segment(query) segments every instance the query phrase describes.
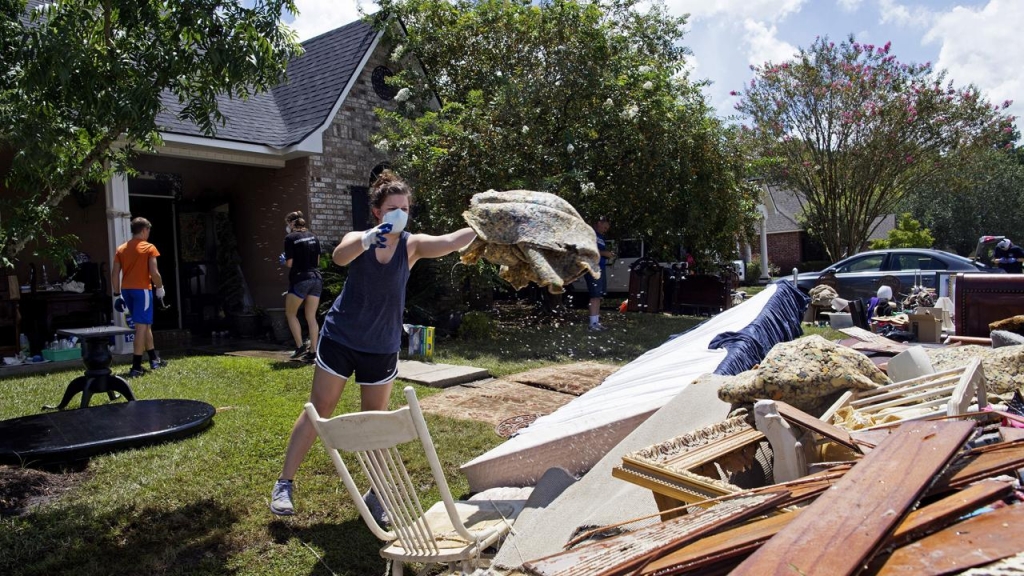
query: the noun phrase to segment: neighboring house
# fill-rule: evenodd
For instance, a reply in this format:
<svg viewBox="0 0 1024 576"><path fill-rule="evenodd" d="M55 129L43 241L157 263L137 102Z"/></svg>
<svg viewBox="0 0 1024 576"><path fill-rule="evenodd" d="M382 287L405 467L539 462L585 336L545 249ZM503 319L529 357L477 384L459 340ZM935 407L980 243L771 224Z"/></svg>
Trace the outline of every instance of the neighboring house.
<svg viewBox="0 0 1024 576"><path fill-rule="evenodd" d="M799 215L802 209L797 193L789 189L768 184L764 200L771 202L766 219L769 262L778 266L783 275L804 262L829 260L823 247L806 232L799 222ZM886 238L889 231L895 227L895 215L888 215L881 218L881 222L870 236L868 240ZM760 253L756 244L752 246L755 254Z"/></svg>
<svg viewBox="0 0 1024 576"><path fill-rule="evenodd" d="M158 117L164 144L155 154L140 155L134 163L138 177L115 176L104 188L67 198L61 207L69 220L64 231L80 237L79 249L95 262L110 263L116 246L130 238L130 217L143 216L153 222L151 240L162 253L158 260L168 293L170 310L158 313L154 329L189 328L207 330L217 321L221 279L233 275L220 268L233 257L242 271L242 288L248 292L248 304L265 308L282 307L288 272L276 259L283 248L285 214L298 209L304 213L311 229L330 250L348 230L365 229L369 216L367 193L371 178L386 166L386 156L371 145L370 136L380 127L373 108L397 106L393 99L396 89L384 83L392 71L384 34L363 21L357 21L303 42L304 54L287 64L288 82L246 101L222 98L221 110L227 120L214 137L205 137L199 128L176 117L181 105L171 96ZM24 251L17 271L21 280L27 279L31 250ZM232 235L237 239L237 255L225 255L225 246ZM9 157L0 159L0 172L9 162Z"/></svg>

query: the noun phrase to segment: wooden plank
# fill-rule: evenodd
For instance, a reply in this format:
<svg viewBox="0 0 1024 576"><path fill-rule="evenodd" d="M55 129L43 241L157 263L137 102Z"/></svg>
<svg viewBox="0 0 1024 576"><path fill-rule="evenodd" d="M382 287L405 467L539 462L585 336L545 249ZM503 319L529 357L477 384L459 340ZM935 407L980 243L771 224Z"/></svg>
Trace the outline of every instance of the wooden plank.
<svg viewBox="0 0 1024 576"><path fill-rule="evenodd" d="M645 575L660 574L673 574L700 569L723 560L745 554L755 549L774 535L796 517L801 512L798 510L750 522L730 530L709 536L687 545L680 549L665 555L644 567L641 574Z"/></svg>
<svg viewBox="0 0 1024 576"><path fill-rule="evenodd" d="M829 489L821 495L797 518L750 556L733 571L735 576L774 574L790 576L794 574L853 574L869 560L923 493L935 475L943 469L968 438L975 426L970 422L910 422L902 425L887 439L869 453Z"/></svg>
<svg viewBox="0 0 1024 576"><path fill-rule="evenodd" d="M887 545L901 546L925 534L946 526L962 516L999 499L1013 492L1014 488L1011 483L997 480L985 480L974 484L960 491L910 513L894 532Z"/></svg>
<svg viewBox="0 0 1024 576"><path fill-rule="evenodd" d="M848 431L818 419L782 401L775 401L780 415L790 422L850 448L861 454L861 447L852 437Z"/></svg>
<svg viewBox="0 0 1024 576"><path fill-rule="evenodd" d="M642 574L646 576L675 574L702 569L716 563L750 553L793 520L800 511L793 511L748 523L732 529L709 536L662 557L645 567ZM963 490L908 514L883 547L898 547L951 524L963 515L1012 493L1014 486L1008 482L990 480L977 483Z"/></svg>
<svg viewBox="0 0 1024 576"><path fill-rule="evenodd" d="M639 565L648 560L648 555L680 546L731 523L753 517L776 507L788 495L784 494L765 494L738 497L701 511L597 542L592 544L524 563L523 567L530 573L539 576L579 576L605 574L617 574Z"/></svg>
<svg viewBox="0 0 1024 576"><path fill-rule="evenodd" d="M872 570L868 572L882 576L912 574L916 576L935 576L956 573L976 566L980 566L1021 553L1024 547L1017 531L1024 522L1024 504L1002 507L967 519L896 550L890 555L879 559L871 565Z"/></svg>
<svg viewBox="0 0 1024 576"><path fill-rule="evenodd" d="M973 450L960 456L954 464L936 481L935 486L928 492L932 494L939 494L949 489L960 488L981 479L1015 470L1024 466L1024 442L994 444Z"/></svg>

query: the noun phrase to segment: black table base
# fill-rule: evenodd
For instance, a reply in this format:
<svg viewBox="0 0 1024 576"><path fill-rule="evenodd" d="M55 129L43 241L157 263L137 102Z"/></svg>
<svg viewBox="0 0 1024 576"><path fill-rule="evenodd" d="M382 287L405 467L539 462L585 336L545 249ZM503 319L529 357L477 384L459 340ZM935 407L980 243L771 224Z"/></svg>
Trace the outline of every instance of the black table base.
<svg viewBox="0 0 1024 576"><path fill-rule="evenodd" d="M110 369L112 358L108 345L110 333L97 333L84 335L83 361L86 367L84 375L76 378L69 384L60 403L56 405L44 405L43 410L63 410L78 392L82 394L80 407L87 407L93 394L105 392L110 400L116 400L118 392L129 401L136 400L127 380L113 374ZM76 332L71 329L67 332Z"/></svg>

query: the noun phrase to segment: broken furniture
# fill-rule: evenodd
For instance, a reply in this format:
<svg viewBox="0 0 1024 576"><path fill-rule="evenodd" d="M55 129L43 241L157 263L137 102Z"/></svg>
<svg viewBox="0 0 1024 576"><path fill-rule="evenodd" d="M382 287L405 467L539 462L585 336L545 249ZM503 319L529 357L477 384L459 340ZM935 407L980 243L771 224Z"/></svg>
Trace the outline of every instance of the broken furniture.
<svg viewBox="0 0 1024 576"><path fill-rule="evenodd" d="M990 337L990 323L1024 313L1024 274L969 274L961 273L956 275L955 292L955 331L957 336Z"/></svg>
<svg viewBox="0 0 1024 576"><path fill-rule="evenodd" d="M81 293L50 290L25 293L21 295L22 326L29 340L32 353L38 355L56 331L63 328L77 328L95 326L107 326L110 322L111 301L109 296L99 292L85 292Z"/></svg>
<svg viewBox="0 0 1024 576"><path fill-rule="evenodd" d="M728 275L721 276L705 274L687 276L677 284L674 294L674 301L669 304L669 308L673 313L688 314L716 314L720 311L730 308L733 303L731 294L734 287Z"/></svg>
<svg viewBox="0 0 1024 576"><path fill-rule="evenodd" d="M73 410L37 414L0 421L0 463L18 466L65 463L79 461L101 453L143 446L193 435L211 424L217 409L205 402L181 399L162 399L112 403Z"/></svg>
<svg viewBox="0 0 1024 576"><path fill-rule="evenodd" d="M20 287L16 276L8 275L0 279L0 355L14 357L18 355L21 350L20 336L21 332L21 317L19 308L20 292Z"/></svg>
<svg viewBox="0 0 1024 576"><path fill-rule="evenodd" d="M464 574L481 567L482 552L507 536L526 500L489 500L455 501L451 494L413 388L407 386L404 391L408 406L392 411L357 412L326 419L320 417L312 403L305 404L305 412L323 443L359 513L373 534L385 543L380 552L381 556L393 561L393 575L402 576L404 562L447 564L451 570L458 564ZM342 452L358 464L387 515L392 528L387 530L378 525L368 508L345 463ZM430 466L433 486L425 487L422 479L412 480L398 447L417 440ZM425 511L417 495L435 487L442 499Z"/></svg>
<svg viewBox="0 0 1024 576"><path fill-rule="evenodd" d="M986 382L980 359L975 358L966 366L933 373L883 386L873 390L844 393L822 416L822 420L847 429L871 428L909 420L925 418L941 414L952 416L966 414L973 404L980 411L987 405Z"/></svg>
<svg viewBox="0 0 1024 576"><path fill-rule="evenodd" d="M110 367L112 356L109 347L111 337L134 333L134 329L114 326L99 326L99 327L57 330L60 335L83 339L82 358L86 368L84 375L75 378L68 386L59 404L55 406L49 405L42 407L46 409L63 410L77 393L82 393L80 408L88 407L92 394L106 392L111 401L116 398L115 393L120 393L129 401L135 401L133 393L127 381L111 372Z"/></svg>

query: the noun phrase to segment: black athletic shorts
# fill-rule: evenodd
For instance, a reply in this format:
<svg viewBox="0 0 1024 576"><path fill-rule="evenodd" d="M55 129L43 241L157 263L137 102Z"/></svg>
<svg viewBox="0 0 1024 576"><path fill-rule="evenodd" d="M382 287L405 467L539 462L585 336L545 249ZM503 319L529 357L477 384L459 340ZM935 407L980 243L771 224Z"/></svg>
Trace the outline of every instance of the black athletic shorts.
<svg viewBox="0 0 1024 576"><path fill-rule="evenodd" d="M360 385L376 385L387 384L397 377L398 352L381 354L368 353L354 350L326 337L322 337L318 340L316 354L316 365L336 376L347 379L354 373L356 374L356 383Z"/></svg>

